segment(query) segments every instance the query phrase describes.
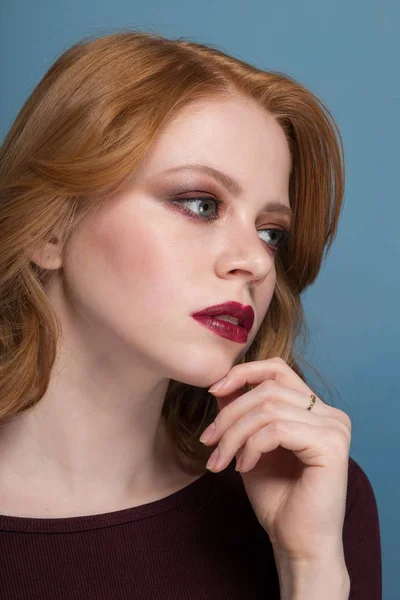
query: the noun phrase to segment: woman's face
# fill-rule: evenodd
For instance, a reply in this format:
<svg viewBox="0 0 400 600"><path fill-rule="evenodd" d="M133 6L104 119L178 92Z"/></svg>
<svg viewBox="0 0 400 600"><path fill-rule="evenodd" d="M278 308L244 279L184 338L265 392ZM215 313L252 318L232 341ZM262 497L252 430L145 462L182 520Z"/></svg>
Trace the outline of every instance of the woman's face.
<svg viewBox="0 0 400 600"><path fill-rule="evenodd" d="M253 102L239 96L234 99L209 98L187 106L165 126L126 188L111 198L78 229L69 248L63 267L68 301L73 306L80 332L95 353L104 354L109 346L119 350L151 373L205 388L224 375L249 348L269 307L276 281L274 249L280 238L265 229L288 229L288 215L266 208L267 203L278 203L289 209L289 178L291 159L284 133L275 120ZM192 313L226 301L236 301L254 308L255 320L246 344L231 341L208 330L192 317ZM236 182L236 190L228 189L209 172L187 168L194 164L209 167L227 175ZM172 201L184 198L192 199L185 204Z"/></svg>

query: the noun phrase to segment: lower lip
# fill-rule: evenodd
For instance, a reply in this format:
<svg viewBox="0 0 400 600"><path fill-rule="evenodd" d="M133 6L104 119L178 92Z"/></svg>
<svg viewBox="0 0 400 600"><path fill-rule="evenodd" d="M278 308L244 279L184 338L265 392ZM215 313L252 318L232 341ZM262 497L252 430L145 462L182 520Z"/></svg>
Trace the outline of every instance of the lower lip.
<svg viewBox="0 0 400 600"><path fill-rule="evenodd" d="M193 318L206 327L222 337L238 343L246 343L247 341L248 333L246 329L232 323L226 321L220 320L216 318L204 316L193 316Z"/></svg>

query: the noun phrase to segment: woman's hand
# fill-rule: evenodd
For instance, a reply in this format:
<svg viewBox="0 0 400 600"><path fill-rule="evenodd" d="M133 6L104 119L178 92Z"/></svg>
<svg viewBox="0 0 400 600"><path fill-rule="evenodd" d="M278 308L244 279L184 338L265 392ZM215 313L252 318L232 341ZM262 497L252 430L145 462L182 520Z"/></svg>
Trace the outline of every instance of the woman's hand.
<svg viewBox="0 0 400 600"><path fill-rule="evenodd" d="M205 445L219 444L215 452L219 453L218 461L211 470L220 471L227 467L235 455L240 458L239 468L248 497L259 522L267 532L276 553L294 563L315 563L329 557L341 557L343 551L342 536L347 490L348 464L351 435L351 421L345 412L327 405L318 397L311 411L307 410L311 402L312 391L281 357L233 366L228 374L225 385L217 391L213 385L209 391L216 396L220 411L214 422L216 429ZM244 384L257 385L251 391L244 393Z"/></svg>

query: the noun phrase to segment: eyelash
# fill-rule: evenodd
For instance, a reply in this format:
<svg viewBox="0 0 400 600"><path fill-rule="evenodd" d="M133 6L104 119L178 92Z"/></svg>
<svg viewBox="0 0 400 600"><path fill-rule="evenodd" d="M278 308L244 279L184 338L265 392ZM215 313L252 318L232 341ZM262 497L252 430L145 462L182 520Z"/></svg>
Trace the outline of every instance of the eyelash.
<svg viewBox="0 0 400 600"><path fill-rule="evenodd" d="M205 197L198 196L200 197L186 197L177 199L177 198L171 200L172 204L184 205L190 202L199 202L205 201L210 202L214 202L218 208L225 204L223 201L215 197L212 198L207 196ZM272 246L266 242L265 243L272 252L276 253L281 246L291 237L291 232L285 228L284 229L274 228L265 228L258 231L278 232L282 234L277 246ZM209 224L216 220L217 220L219 212L215 218L198 216L192 211L184 206L180 206L179 209L186 213L189 217L197 220L201 220Z"/></svg>

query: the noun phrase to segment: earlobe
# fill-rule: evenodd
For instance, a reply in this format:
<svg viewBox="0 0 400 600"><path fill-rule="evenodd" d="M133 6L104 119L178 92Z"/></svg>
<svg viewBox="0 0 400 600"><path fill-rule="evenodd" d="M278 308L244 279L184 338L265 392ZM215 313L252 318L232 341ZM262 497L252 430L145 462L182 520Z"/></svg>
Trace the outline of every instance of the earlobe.
<svg viewBox="0 0 400 600"><path fill-rule="evenodd" d="M54 236L41 247L36 250L31 256L31 260L38 266L44 269L53 270L58 269L62 267L62 256L60 240Z"/></svg>

